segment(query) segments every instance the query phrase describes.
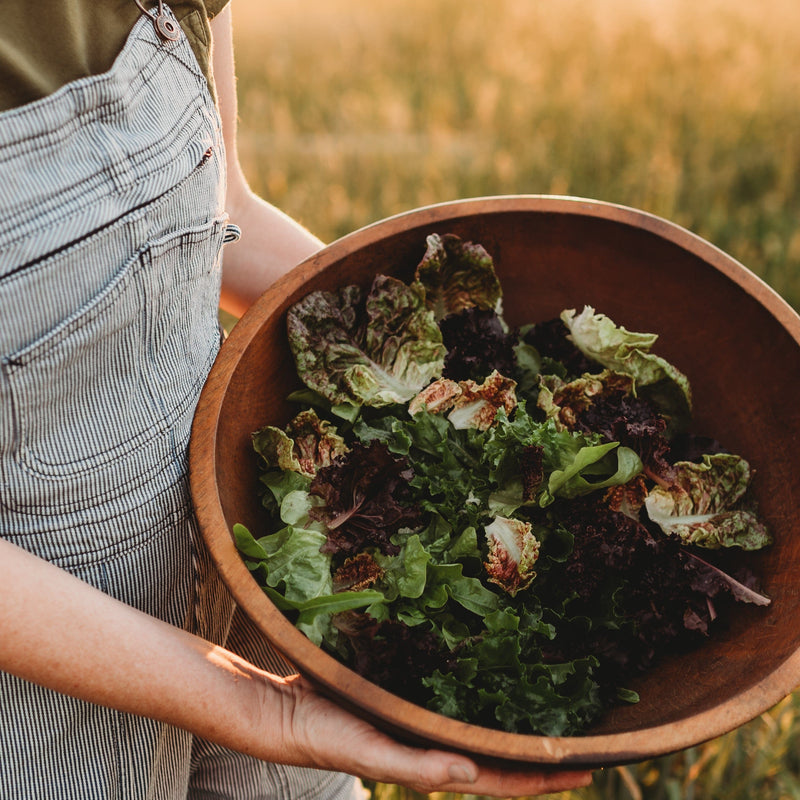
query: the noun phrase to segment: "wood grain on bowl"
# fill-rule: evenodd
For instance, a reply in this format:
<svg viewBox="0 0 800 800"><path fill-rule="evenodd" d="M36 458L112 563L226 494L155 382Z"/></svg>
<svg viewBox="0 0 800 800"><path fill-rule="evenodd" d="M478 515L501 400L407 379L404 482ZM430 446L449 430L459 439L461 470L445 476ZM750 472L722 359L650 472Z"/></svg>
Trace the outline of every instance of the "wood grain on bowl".
<svg viewBox="0 0 800 800"><path fill-rule="evenodd" d="M190 456L192 494L204 538L223 579L243 610L295 667L342 702L382 726L415 740L461 749L481 757L595 766L635 761L689 747L722 734L758 716L800 685L800 593L796 575L800 562L800 382L800 318L776 293L738 262L683 228L634 209L579 198L515 196L467 200L422 208L377 223L334 242L281 278L241 319L222 348L201 397L193 429ZM627 329L659 333L657 352L688 375L694 392L694 430L717 438L752 463L760 512L775 533L775 544L753 558L772 603L767 609L740 607L731 625L695 652L667 659L633 685L642 699L637 705L617 707L583 736L553 738L491 731L437 715L394 696L359 676L309 642L268 599L250 574L232 542L231 527L238 521L257 531L264 520L258 492L258 472L250 434L266 424L285 425L292 411L285 398L298 384L285 336L286 309L310 291L357 283L366 287L377 272L409 278L424 252L427 234L452 233L481 244L492 254L504 291L504 315L512 324L552 318L563 309L590 304Z"/></svg>

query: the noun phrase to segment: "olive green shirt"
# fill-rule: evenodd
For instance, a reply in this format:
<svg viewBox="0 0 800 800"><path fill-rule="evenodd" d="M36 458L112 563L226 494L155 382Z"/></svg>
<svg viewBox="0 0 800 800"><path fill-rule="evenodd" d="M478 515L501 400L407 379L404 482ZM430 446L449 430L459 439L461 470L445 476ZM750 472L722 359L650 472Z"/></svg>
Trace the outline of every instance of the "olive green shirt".
<svg viewBox="0 0 800 800"><path fill-rule="evenodd" d="M131 29L141 13L134 0L1 0L0 5L0 112L49 95L63 85L74 80L107 71L122 48ZM209 19L221 11L229 0L173 0L167 4L178 19L213 92L210 64L210 38ZM158 7L156 0L142 0L146 8Z"/></svg>

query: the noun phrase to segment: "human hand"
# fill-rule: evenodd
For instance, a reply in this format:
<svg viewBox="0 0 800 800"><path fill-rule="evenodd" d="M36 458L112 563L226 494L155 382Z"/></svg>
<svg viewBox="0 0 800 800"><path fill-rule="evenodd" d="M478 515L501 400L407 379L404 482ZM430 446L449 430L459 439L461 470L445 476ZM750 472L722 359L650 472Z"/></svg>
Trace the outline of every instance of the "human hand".
<svg viewBox="0 0 800 800"><path fill-rule="evenodd" d="M486 766L457 753L410 746L397 741L358 717L351 714L320 694L303 678L296 676L286 680L289 701L284 709L283 718L287 726L284 735L285 741L293 743L296 752L304 753L302 764L341 771L379 782L399 784L423 793L443 791L509 798L563 791L590 785L591 773L587 771L548 770L521 765L517 768Z"/></svg>

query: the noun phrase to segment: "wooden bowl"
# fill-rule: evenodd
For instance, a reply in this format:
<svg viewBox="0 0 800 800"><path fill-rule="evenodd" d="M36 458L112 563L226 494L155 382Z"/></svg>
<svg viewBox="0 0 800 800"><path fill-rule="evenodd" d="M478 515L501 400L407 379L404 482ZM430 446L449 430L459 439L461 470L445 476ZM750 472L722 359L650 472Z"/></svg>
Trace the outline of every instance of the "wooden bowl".
<svg viewBox="0 0 800 800"><path fill-rule="evenodd" d="M700 238L665 220L625 207L569 197L512 196L468 200L426 207L386 219L340 239L302 263L266 292L235 326L211 372L197 408L190 450L191 486L199 524L220 573L239 605L282 654L324 691L378 725L409 740L460 750L478 757L563 765L601 766L641 760L692 746L727 732L764 712L800 685L800 513L800 318L779 296L738 262ZM234 548L230 529L238 521L258 532L263 523L251 433L266 424L284 425L293 413L285 398L298 384L285 336L285 311L312 289L332 290L352 282L367 286L376 272L409 278L424 252L427 234L449 232L483 245L492 254L504 291L504 313L511 324L550 319L563 309L591 305L628 329L661 334L655 350L689 375L695 395L694 431L715 437L750 461L756 472L755 489L762 515L775 533L775 544L752 558L773 603L765 609L739 605L729 630L720 631L695 653L667 659L632 686L642 695L639 704L616 708L583 736L555 738L498 732L446 718L401 699L358 676L307 640L264 595Z"/></svg>

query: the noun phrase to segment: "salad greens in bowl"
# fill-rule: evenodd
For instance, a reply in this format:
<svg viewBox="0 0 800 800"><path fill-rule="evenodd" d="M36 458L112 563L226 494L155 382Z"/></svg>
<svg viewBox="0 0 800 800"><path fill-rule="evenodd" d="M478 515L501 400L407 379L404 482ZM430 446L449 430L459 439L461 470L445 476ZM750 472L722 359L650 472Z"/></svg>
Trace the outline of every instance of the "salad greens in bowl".
<svg viewBox="0 0 800 800"><path fill-rule="evenodd" d="M627 208L578 199L526 196L463 201L415 210L345 236L293 270L246 314L223 346L198 407L190 450L192 489L201 529L221 574L242 609L291 663L337 700L397 734L491 758L588 765L622 763L680 749L719 735L763 712L800 683L797 631L800 606L791 585L800 547L791 510L800 493L794 444L800 437L800 416L793 400L800 374L800 322L792 310L755 276L716 248L664 220Z"/></svg>

